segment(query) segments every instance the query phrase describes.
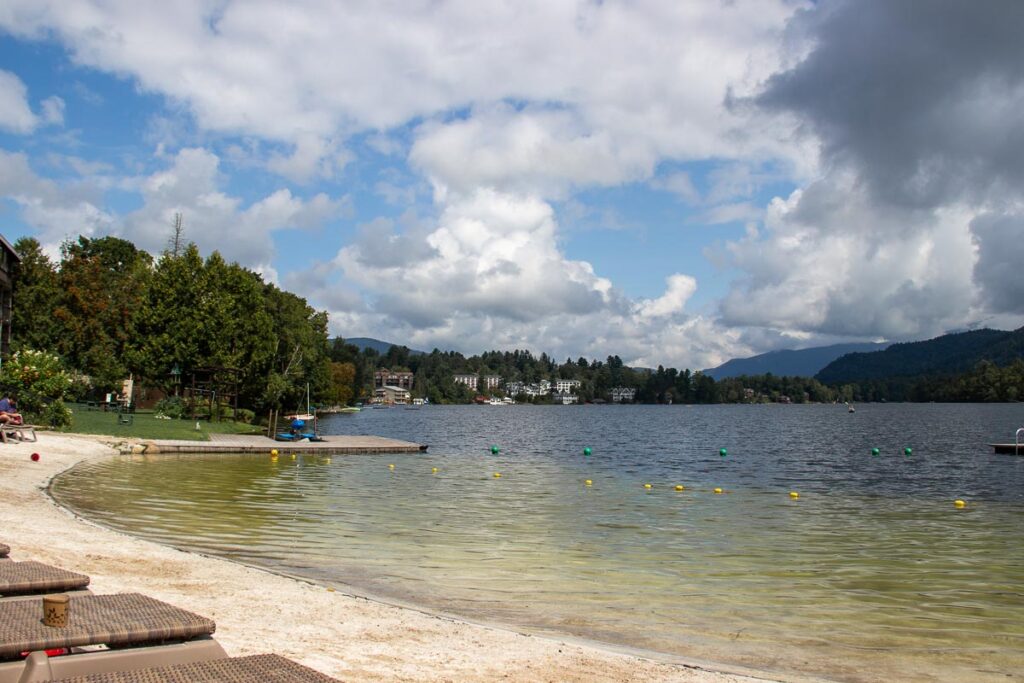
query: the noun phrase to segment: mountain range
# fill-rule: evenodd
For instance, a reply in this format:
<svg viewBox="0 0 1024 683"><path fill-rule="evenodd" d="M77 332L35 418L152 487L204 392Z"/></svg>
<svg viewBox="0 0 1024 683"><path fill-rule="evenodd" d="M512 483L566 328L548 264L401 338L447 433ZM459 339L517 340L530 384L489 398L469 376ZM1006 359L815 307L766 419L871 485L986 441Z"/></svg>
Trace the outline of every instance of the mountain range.
<svg viewBox="0 0 1024 683"><path fill-rule="evenodd" d="M746 358L730 360L715 368L703 372L716 380L732 377L762 375L769 373L776 376L793 376L812 377L835 360L847 354L858 352L863 353L880 351L887 347L888 343L847 343L796 350L777 350Z"/></svg>
<svg viewBox="0 0 1024 683"><path fill-rule="evenodd" d="M943 335L926 341L893 344L883 351L872 353L852 353L836 359L815 375L819 381L829 384L932 375L952 375L971 371L980 361L989 361L998 366L1004 366L1024 357L1024 327L1013 331L985 329Z"/></svg>

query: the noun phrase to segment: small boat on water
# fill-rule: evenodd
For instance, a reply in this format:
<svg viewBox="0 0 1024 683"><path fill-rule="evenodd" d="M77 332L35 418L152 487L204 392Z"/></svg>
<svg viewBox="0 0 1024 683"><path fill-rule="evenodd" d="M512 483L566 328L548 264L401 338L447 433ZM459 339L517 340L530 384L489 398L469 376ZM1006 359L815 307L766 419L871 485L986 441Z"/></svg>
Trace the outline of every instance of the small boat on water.
<svg viewBox="0 0 1024 683"><path fill-rule="evenodd" d="M336 411L340 414L353 414L361 412L361 407L344 407Z"/></svg>
<svg viewBox="0 0 1024 683"><path fill-rule="evenodd" d="M275 440L293 442L309 441L313 442L325 440L319 435L317 415L310 405L309 387L307 383L307 411L303 413L297 413L284 416L289 426L288 431L280 432L275 435Z"/></svg>

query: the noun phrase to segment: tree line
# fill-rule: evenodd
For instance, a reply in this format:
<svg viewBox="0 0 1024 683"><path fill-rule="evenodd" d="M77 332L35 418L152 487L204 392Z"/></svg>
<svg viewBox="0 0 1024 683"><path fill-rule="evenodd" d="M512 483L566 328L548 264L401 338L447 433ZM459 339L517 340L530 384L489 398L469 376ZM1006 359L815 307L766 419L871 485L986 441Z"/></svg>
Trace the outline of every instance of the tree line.
<svg viewBox="0 0 1024 683"><path fill-rule="evenodd" d="M178 245L155 258L126 240L111 236L93 239L82 237L62 245L59 263L52 262L34 238L21 238L13 245L21 258L15 269L12 351L32 349L58 354L72 373L71 399L82 399L118 389L125 378L134 376L136 384L160 389L169 394L189 383L193 373L203 368L236 368L238 404L258 412L268 409L304 405L307 384L319 399L341 402L351 399L353 367L338 367L330 359L326 312L313 310L304 299L264 281L259 274L223 259L217 251L204 259L194 244Z"/></svg>
<svg viewBox="0 0 1024 683"><path fill-rule="evenodd" d="M238 405L256 413L304 406L307 387L315 404L340 405L372 396L375 372L383 368L414 373L413 394L436 403L465 403L482 390L453 382L455 373L498 374L506 383L564 379L578 380L580 401L610 401L613 387L634 388L636 403L717 403L875 401L1012 401L1024 398L1024 360L1002 367L983 361L967 373L911 378L882 378L828 385L812 378L765 375L728 378L717 381L703 372L670 368L630 368L615 354L603 360L567 359L562 363L542 352L539 356L527 350L491 351L467 357L457 351L412 352L404 346L393 346L384 354L328 337L328 313L315 310L301 297L265 282L258 273L226 261L217 251L203 259L195 244L183 244L178 233L173 245L156 258L120 237L80 238L62 245L59 262L51 261L35 238L20 238L14 245L21 258L15 273L13 351L34 350L58 354L71 376L71 399L81 399L117 389L124 378L134 375L137 385L160 389L169 394L203 367L238 368ZM503 388L486 393L505 395ZM543 403L547 397L529 399Z"/></svg>

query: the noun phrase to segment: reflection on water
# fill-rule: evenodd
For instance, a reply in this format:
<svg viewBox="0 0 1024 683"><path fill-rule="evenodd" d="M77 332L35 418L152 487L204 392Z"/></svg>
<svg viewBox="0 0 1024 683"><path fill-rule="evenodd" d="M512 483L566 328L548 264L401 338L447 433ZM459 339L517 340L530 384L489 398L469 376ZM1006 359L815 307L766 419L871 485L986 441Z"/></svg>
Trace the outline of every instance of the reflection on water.
<svg viewBox="0 0 1024 683"><path fill-rule="evenodd" d="M983 443L1013 431L1023 412L1011 406L862 406L854 416L835 406L749 407L464 407L369 411L328 421L332 433L375 433L431 443L427 454L320 458L283 453L275 463L265 456L127 456L79 467L55 480L56 499L89 517L148 538L478 619L508 623L540 632L569 633L663 652L778 671L812 673L843 680L1006 680L1024 669L1024 458L991 455ZM970 501L965 511L952 507L956 497ZM503 446L498 457L486 453L492 442Z"/></svg>

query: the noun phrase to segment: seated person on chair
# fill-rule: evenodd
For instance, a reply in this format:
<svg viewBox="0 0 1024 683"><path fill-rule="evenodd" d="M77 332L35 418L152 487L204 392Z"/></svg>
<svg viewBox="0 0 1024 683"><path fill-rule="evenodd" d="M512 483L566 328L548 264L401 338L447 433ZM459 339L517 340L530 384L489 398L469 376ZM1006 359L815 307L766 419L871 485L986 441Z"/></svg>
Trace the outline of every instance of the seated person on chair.
<svg viewBox="0 0 1024 683"><path fill-rule="evenodd" d="M14 399L8 396L4 396L0 401L0 424L7 425L21 425L23 421L22 415L17 412L17 407Z"/></svg>

